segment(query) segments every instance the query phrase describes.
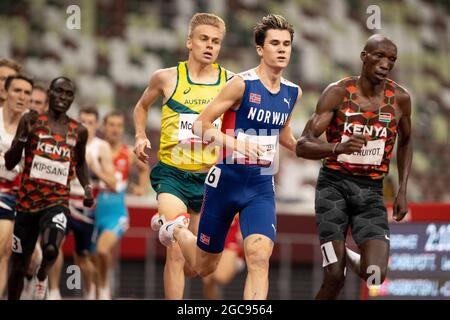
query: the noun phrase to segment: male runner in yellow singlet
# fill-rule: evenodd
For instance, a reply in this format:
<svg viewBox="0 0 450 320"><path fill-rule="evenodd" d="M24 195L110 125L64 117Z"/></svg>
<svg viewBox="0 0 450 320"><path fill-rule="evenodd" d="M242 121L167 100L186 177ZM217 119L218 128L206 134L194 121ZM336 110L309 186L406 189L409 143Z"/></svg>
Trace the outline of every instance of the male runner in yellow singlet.
<svg viewBox="0 0 450 320"><path fill-rule="evenodd" d="M151 183L157 194L159 217L160 221L171 220L179 215L187 212L192 213L188 227L196 234L198 223L198 214L202 204L205 178L209 168L216 160L215 149L203 143L201 139L193 135L191 130L193 121L206 106L218 93L227 81L227 71L215 63L218 56L225 33L225 22L215 14L197 13L191 18L186 46L189 51L188 61L178 63L177 67L158 70L151 76L148 86L134 108L134 121L136 133L135 152L139 159L146 162L150 159L145 150L151 146L145 132L149 106L155 102L159 97L163 98L160 147L158 156L159 161L150 174ZM182 299L184 288L184 267L185 261L178 245L168 246L164 274L165 298L170 299ZM196 275L187 265L185 269L187 274ZM158 225L158 219L151 219ZM215 123L219 125L219 120Z"/></svg>

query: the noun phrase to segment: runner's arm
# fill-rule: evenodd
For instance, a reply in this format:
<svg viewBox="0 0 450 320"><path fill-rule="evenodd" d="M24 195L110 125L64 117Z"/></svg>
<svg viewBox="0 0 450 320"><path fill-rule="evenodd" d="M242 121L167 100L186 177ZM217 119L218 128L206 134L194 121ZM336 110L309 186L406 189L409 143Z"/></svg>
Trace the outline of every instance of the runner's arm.
<svg viewBox="0 0 450 320"><path fill-rule="evenodd" d="M22 157L24 149L28 141L31 125L38 118L38 114L34 111L31 111L24 114L21 118L19 122L17 130L14 138L9 149L5 154L5 165L7 170L12 170L20 161Z"/></svg>
<svg viewBox="0 0 450 320"><path fill-rule="evenodd" d="M397 99L398 105L402 112L402 115L399 121L398 128L397 160L399 185L399 189L394 203L393 214L395 220L399 221L403 219L407 212L407 200L406 195L408 178L410 171L412 160L412 147L411 122L411 101L410 96L405 89L404 91L399 94Z"/></svg>
<svg viewBox="0 0 450 320"><path fill-rule="evenodd" d="M341 104L345 95L345 88L334 82L326 88L319 99L315 112L307 123L302 134L296 145L296 153L298 157L315 160L324 158L343 153L348 154L355 152L359 152L368 139L364 135L353 134L346 143L329 143L319 138L325 131L331 122L335 111L338 105Z"/></svg>
<svg viewBox="0 0 450 320"><path fill-rule="evenodd" d="M113 174L114 170L111 147L106 141L102 141L104 142L100 144L100 150L99 154L100 158L99 165L96 165L94 161L91 162L87 161L89 167L99 179L103 181L110 190L116 190L116 183L117 183L115 175Z"/></svg>
<svg viewBox="0 0 450 320"><path fill-rule="evenodd" d="M146 126L149 108L160 96L164 96L164 86L168 79L171 75L171 71L168 69L162 69L155 72L150 79L147 87L136 104L133 111L135 132L135 146L134 151L139 159L146 163L149 159L149 155L145 151L147 149L151 149L151 145L146 135Z"/></svg>
<svg viewBox="0 0 450 320"><path fill-rule="evenodd" d="M192 129L193 133L206 141L214 143L216 145L232 150L237 150L243 154L255 159L264 153L263 148L259 145L236 140L233 136L222 133L220 130L214 127L213 122L228 110L231 108L239 106L240 103L245 90L245 81L240 77L236 76L230 81L224 87L215 98L200 114L198 118L194 122Z"/></svg>
<svg viewBox="0 0 450 320"><path fill-rule="evenodd" d="M89 182L88 169L86 161L86 146L88 134L87 129L81 125L78 134L78 139L77 143L75 147L75 151L77 159L76 168L75 167L77 177L79 181L85 192L84 200L83 205L87 207L92 207L94 201L92 191L92 187Z"/></svg>
<svg viewBox="0 0 450 320"><path fill-rule="evenodd" d="M299 89L298 95L296 101L296 102L287 121L283 127L280 132L279 140L280 144L289 150L295 153L296 151L296 144L297 142L292 132L292 129L290 125L291 121L291 118L295 108L300 104L300 100L302 96L302 92L300 88Z"/></svg>
<svg viewBox="0 0 450 320"><path fill-rule="evenodd" d="M130 146L129 158L130 156L130 162L129 160L130 165L136 164L135 165L137 166L138 170L138 184L132 186L132 193L137 196L144 195L145 193L146 188L149 182L149 178L150 170L148 165L137 158L137 156L132 152L132 148Z"/></svg>

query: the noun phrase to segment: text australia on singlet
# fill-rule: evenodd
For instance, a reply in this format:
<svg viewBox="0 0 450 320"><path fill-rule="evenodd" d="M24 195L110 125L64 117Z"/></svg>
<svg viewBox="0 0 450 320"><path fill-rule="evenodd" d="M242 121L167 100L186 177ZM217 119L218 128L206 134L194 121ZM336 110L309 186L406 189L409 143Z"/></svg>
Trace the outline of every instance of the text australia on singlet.
<svg viewBox="0 0 450 320"><path fill-rule="evenodd" d="M338 161L352 164L369 165L374 165L378 166L382 163L385 147L385 140L387 137L387 128L379 126L370 126L346 122L344 125L344 134L341 139L341 143L346 142L352 134L357 134L368 135L377 139L368 141L366 146L363 146L360 152L355 152L349 155L345 154L340 154L337 159Z"/></svg>
<svg viewBox="0 0 450 320"><path fill-rule="evenodd" d="M35 155L33 159L30 175L31 178L35 178L42 179L64 185L66 185L69 174L70 161L58 161L50 159L37 155ZM37 145L37 150L43 152L47 154L51 154L70 159L70 149L66 147L61 147L55 146L51 144L39 141Z"/></svg>

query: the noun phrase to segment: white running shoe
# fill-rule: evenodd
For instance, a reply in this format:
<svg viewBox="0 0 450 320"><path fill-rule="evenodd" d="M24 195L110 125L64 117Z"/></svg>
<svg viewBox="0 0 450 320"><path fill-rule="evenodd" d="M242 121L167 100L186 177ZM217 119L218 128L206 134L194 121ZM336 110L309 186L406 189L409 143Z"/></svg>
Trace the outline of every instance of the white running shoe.
<svg viewBox="0 0 450 320"><path fill-rule="evenodd" d="M46 299L48 284L48 277L43 281L39 281L38 277L37 279L36 277L35 282L33 297L33 300L44 300Z"/></svg>
<svg viewBox="0 0 450 320"><path fill-rule="evenodd" d="M32 300L33 296L34 284L35 278L34 276L31 280L27 280L29 279L25 277L24 280L24 284L22 292L20 298L20 300Z"/></svg>
<svg viewBox="0 0 450 320"><path fill-rule="evenodd" d="M62 300L62 298L59 289L51 289L48 291L48 295L47 300Z"/></svg>
<svg viewBox="0 0 450 320"><path fill-rule="evenodd" d="M90 289L85 294L85 300L96 300L96 285L92 283L90 285Z"/></svg>
<svg viewBox="0 0 450 320"><path fill-rule="evenodd" d="M151 229L154 231L159 231L162 225L166 223L167 222L165 216L161 215L160 217L159 213L157 213L151 217Z"/></svg>
<svg viewBox="0 0 450 320"><path fill-rule="evenodd" d="M109 287L104 287L106 288L99 288L98 295L98 300L112 300L110 289Z"/></svg>
<svg viewBox="0 0 450 320"><path fill-rule="evenodd" d="M176 242L176 241L173 236L173 232L175 227L180 225L186 227L189 225L189 215L185 214L182 214L177 217L173 220L167 222L163 225L161 227L159 231L159 239L162 244L167 247L171 246L172 244Z"/></svg>

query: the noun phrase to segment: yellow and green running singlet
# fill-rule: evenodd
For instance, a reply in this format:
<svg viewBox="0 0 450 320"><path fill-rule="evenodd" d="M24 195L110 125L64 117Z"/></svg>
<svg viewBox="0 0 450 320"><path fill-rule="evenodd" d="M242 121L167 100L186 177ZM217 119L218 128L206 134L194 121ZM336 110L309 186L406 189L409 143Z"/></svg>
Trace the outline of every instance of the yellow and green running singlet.
<svg viewBox="0 0 450 320"><path fill-rule="evenodd" d="M220 72L216 83L210 84L205 84L195 83L190 80L186 62L179 62L177 69L177 83L174 93L162 107L161 130L160 148L158 155L160 161L167 164L183 170L194 171L209 167L216 162L217 154L217 149L202 143L201 139L193 135L191 130L193 122L198 116L198 115L218 93L226 83L227 77L226 70L215 64L212 66ZM215 122L215 126L220 126L220 119Z"/></svg>

